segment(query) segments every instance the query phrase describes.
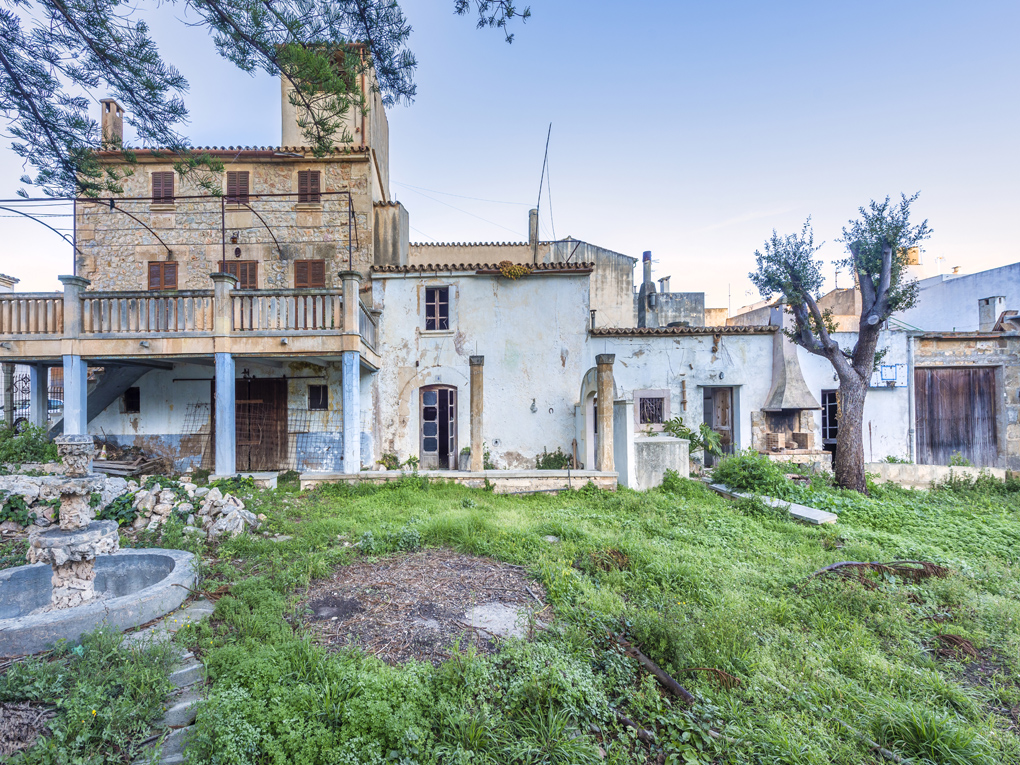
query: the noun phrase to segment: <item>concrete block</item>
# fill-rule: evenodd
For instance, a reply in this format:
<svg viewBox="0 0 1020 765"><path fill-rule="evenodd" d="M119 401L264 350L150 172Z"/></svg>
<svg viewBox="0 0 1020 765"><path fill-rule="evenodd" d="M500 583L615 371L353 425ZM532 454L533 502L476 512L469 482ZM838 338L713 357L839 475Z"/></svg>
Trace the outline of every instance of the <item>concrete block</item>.
<svg viewBox="0 0 1020 765"><path fill-rule="evenodd" d="M643 491L661 485L666 470L674 470L683 478L689 477L689 442L685 439L681 439L670 436L643 436L634 438L634 455L633 484L630 488Z"/></svg>

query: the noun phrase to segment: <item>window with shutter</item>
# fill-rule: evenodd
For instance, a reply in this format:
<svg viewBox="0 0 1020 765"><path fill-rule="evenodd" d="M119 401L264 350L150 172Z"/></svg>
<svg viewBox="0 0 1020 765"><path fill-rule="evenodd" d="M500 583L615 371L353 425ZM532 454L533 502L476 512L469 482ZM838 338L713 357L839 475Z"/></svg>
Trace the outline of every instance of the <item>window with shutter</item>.
<svg viewBox="0 0 1020 765"><path fill-rule="evenodd" d="M174 171L158 171L151 174L152 182L152 204L174 204Z"/></svg>
<svg viewBox="0 0 1020 765"><path fill-rule="evenodd" d="M298 203L319 203L321 199L320 171L298 171Z"/></svg>
<svg viewBox="0 0 1020 765"><path fill-rule="evenodd" d="M221 270L234 276L238 279L237 289L246 290L258 289L257 280L258 265L257 261L228 261Z"/></svg>
<svg viewBox="0 0 1020 765"><path fill-rule="evenodd" d="M150 262L148 265L148 290L175 290L178 286L178 264L175 262Z"/></svg>
<svg viewBox="0 0 1020 765"><path fill-rule="evenodd" d="M321 259L317 260L301 260L295 261L295 288L325 288L325 261Z"/></svg>
<svg viewBox="0 0 1020 765"><path fill-rule="evenodd" d="M248 204L249 200L249 171L227 171L227 202Z"/></svg>

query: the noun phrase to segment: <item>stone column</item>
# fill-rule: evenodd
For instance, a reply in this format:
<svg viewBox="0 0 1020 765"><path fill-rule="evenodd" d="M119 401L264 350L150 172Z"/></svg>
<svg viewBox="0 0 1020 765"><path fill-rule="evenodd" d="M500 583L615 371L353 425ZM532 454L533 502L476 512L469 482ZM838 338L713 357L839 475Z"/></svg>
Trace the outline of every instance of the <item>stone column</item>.
<svg viewBox="0 0 1020 765"><path fill-rule="evenodd" d="M62 275L57 277L64 287L63 296L63 307L64 337L68 339L77 339L81 333L82 323L82 313L81 294L91 282L83 277L68 275Z"/></svg>
<svg viewBox="0 0 1020 765"><path fill-rule="evenodd" d="M15 365L12 363L3 363L2 368L3 400L4 412L4 423L7 428L13 428L14 422L14 375Z"/></svg>
<svg viewBox="0 0 1020 765"><path fill-rule="evenodd" d="M214 319L213 332L216 337L227 337L232 333L233 317L231 292L239 281L232 274L216 272L209 275L214 283Z"/></svg>
<svg viewBox="0 0 1020 765"><path fill-rule="evenodd" d="M470 427L471 441L470 470L475 473L484 470L483 419L483 395L484 391L483 380L484 356L469 356L470 374Z"/></svg>
<svg viewBox="0 0 1020 765"><path fill-rule="evenodd" d="M87 431L88 418L87 409L87 365L79 355L72 353L63 355L64 379L63 435L84 435ZM63 275L58 277L64 287L63 294L64 336L65 340L77 340L81 332L82 317L81 293L90 284L89 280L79 276Z"/></svg>
<svg viewBox="0 0 1020 765"><path fill-rule="evenodd" d="M46 427L48 423L49 396L48 391L48 367L41 365L30 365L30 424L37 426Z"/></svg>
<svg viewBox="0 0 1020 765"><path fill-rule="evenodd" d="M340 274L343 286L343 332L360 335L360 297L359 292L362 275L356 271L345 271Z"/></svg>
<svg viewBox="0 0 1020 765"><path fill-rule="evenodd" d="M235 391L235 363L232 354L223 352L214 354L215 366L215 474L222 476L233 476L236 472Z"/></svg>
<svg viewBox="0 0 1020 765"><path fill-rule="evenodd" d="M360 353L356 351L344 351L341 358L342 386L343 454L343 472L349 474L356 474L361 470L360 395Z"/></svg>
<svg viewBox="0 0 1020 765"><path fill-rule="evenodd" d="M597 376L596 380L597 400L597 407L596 412L598 431L596 462L595 468L599 471L610 472L614 471L614 440L613 417L614 389L612 368L615 360L615 354L600 354L596 356Z"/></svg>
<svg viewBox="0 0 1020 765"><path fill-rule="evenodd" d="M63 435L84 435L87 431L88 416L87 411L87 363L78 355L63 355L64 385Z"/></svg>

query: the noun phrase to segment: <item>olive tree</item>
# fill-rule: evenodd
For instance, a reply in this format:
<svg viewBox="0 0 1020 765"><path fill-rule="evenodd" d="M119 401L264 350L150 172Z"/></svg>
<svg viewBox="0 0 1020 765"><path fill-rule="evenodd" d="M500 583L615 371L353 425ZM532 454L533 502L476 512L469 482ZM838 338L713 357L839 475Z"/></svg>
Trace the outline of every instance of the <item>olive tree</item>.
<svg viewBox="0 0 1020 765"><path fill-rule="evenodd" d="M779 295L795 322L787 332L789 339L809 352L830 360L840 384L837 392L838 426L834 467L836 483L842 487L866 492L863 434L864 404L876 362L880 330L893 313L912 307L917 299L917 283L906 276L907 251L931 235L927 220L912 226L909 211L918 194L893 202L890 198L859 208L859 217L843 227L839 241L847 252L836 264L853 272L862 303L859 329L846 348L834 336L837 331L829 311L820 310L817 300L823 285L821 267L809 218L799 234L780 236L775 231L756 254L757 270L748 276L766 300Z"/></svg>

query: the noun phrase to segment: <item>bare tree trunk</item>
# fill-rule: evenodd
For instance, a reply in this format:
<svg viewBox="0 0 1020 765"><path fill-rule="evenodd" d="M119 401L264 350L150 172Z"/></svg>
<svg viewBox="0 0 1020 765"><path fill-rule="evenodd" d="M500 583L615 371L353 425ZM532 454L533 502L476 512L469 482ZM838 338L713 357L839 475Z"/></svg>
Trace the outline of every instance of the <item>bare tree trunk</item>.
<svg viewBox="0 0 1020 765"><path fill-rule="evenodd" d="M863 420L865 400L868 388L868 381L860 378L857 374L852 373L848 375L840 375L840 384L837 392L838 418L837 441L834 462L835 481L838 486L863 493L867 492L865 473L863 434Z"/></svg>

